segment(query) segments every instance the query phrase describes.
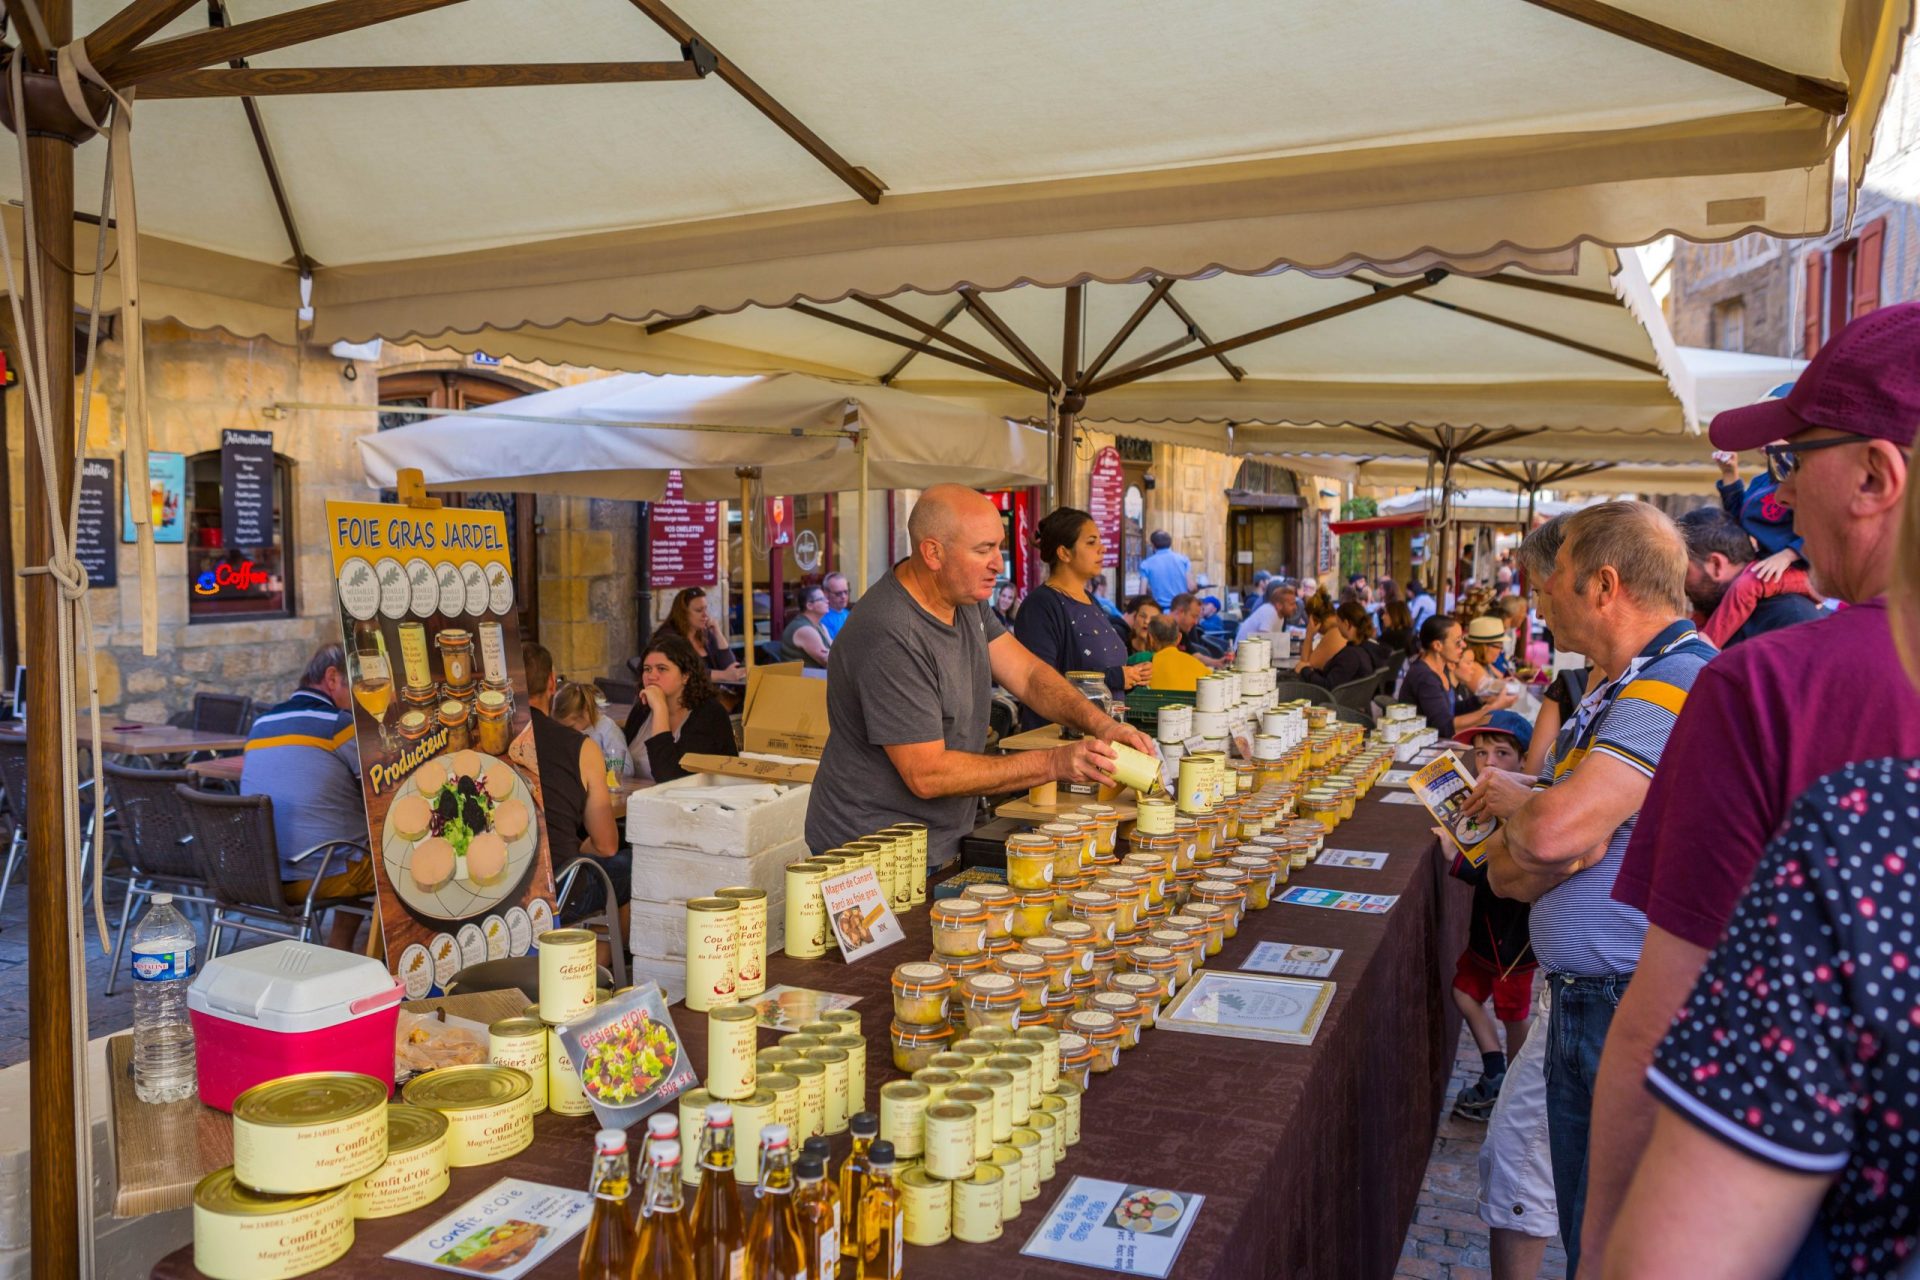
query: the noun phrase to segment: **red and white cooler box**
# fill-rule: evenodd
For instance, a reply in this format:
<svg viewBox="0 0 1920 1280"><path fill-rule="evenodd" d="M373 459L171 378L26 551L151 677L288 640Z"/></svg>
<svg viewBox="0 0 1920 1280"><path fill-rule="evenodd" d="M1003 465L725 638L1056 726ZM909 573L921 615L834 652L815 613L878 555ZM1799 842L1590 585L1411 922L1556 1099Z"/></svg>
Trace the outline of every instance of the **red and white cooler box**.
<svg viewBox="0 0 1920 1280"><path fill-rule="evenodd" d="M256 1084L289 1075L320 1071L358 1072L393 1085L397 1020L404 989L378 960L318 945L289 940L211 959L188 990L188 1008L194 1034L200 1101L228 1111L236 1097Z"/></svg>

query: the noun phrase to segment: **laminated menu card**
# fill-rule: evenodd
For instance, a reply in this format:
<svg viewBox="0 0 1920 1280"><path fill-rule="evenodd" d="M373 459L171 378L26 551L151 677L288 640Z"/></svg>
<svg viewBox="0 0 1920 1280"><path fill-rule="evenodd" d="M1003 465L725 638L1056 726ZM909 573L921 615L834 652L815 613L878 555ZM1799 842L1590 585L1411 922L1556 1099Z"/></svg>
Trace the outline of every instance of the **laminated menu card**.
<svg viewBox="0 0 1920 1280"><path fill-rule="evenodd" d="M627 1129L696 1084L696 1071L677 1034L661 990L655 983L647 982L595 1005L592 1011L558 1028L558 1038L571 1058L583 1088L601 1125Z"/></svg>
<svg viewBox="0 0 1920 1280"><path fill-rule="evenodd" d="M1201 1195L1130 1183L1075 1176L1021 1249L1021 1254L1125 1274L1166 1278L1177 1258L1205 1198Z"/></svg>
<svg viewBox="0 0 1920 1280"><path fill-rule="evenodd" d="M872 867L862 867L853 871L823 880L820 885L827 915L845 961L851 963L904 938L904 934Z"/></svg>
<svg viewBox="0 0 1920 1280"><path fill-rule="evenodd" d="M461 1274L489 1276L512 1280L525 1275L583 1231L591 1216L593 1198L588 1192L505 1178L384 1255L388 1258Z"/></svg>

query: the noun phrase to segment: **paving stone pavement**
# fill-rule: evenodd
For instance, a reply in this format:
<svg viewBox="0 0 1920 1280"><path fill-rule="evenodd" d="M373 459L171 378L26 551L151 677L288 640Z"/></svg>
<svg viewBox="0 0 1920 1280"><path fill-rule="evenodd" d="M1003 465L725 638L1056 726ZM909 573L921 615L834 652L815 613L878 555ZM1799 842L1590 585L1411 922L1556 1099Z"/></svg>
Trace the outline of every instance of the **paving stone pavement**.
<svg viewBox="0 0 1920 1280"><path fill-rule="evenodd" d="M1418 1203L1395 1274L1396 1280L1491 1280L1487 1226L1478 1218L1478 1155L1486 1123L1452 1116L1451 1107L1460 1090L1480 1077L1480 1057L1468 1030L1463 1026L1454 1069ZM1557 1240L1550 1244L1538 1280L1566 1280L1566 1260Z"/></svg>

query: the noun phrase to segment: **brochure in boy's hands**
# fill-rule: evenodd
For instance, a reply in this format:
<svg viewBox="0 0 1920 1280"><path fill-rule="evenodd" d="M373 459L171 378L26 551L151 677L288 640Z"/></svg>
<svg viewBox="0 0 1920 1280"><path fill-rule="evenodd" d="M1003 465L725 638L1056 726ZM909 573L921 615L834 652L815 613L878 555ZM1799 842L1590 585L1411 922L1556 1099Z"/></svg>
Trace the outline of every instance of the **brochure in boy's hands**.
<svg viewBox="0 0 1920 1280"><path fill-rule="evenodd" d="M592 1197L588 1192L505 1178L385 1255L389 1258L465 1275L482 1275L511 1280L525 1275L585 1229L591 1215Z"/></svg>
<svg viewBox="0 0 1920 1280"><path fill-rule="evenodd" d="M1485 861L1488 843L1501 826L1499 819L1489 816L1469 816L1462 812L1462 807L1473 787L1473 780L1457 757L1449 750L1411 776L1410 785L1413 793L1453 838L1470 864L1477 867Z"/></svg>
<svg viewBox="0 0 1920 1280"><path fill-rule="evenodd" d="M558 1028L558 1039L571 1058L599 1123L607 1127L627 1129L695 1084L696 1072L675 1029L659 986L650 981L594 1006L591 1012Z"/></svg>

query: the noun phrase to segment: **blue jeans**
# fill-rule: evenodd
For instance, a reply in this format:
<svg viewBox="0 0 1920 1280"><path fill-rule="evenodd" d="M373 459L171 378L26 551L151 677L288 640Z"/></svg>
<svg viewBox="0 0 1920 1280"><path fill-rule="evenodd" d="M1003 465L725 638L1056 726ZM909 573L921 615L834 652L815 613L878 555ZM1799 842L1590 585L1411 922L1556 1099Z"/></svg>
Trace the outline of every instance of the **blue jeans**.
<svg viewBox="0 0 1920 1280"><path fill-rule="evenodd" d="M1544 1064L1551 1159L1561 1235L1568 1259L1568 1275L1577 1274L1586 1188L1589 1135L1594 1085L1607 1032L1632 974L1587 976L1553 973L1549 975L1552 1002Z"/></svg>

